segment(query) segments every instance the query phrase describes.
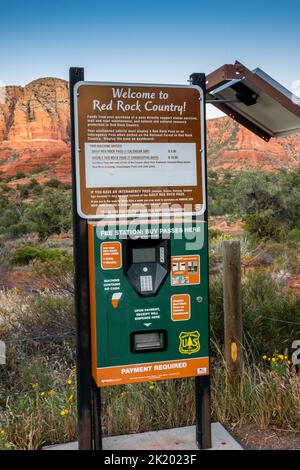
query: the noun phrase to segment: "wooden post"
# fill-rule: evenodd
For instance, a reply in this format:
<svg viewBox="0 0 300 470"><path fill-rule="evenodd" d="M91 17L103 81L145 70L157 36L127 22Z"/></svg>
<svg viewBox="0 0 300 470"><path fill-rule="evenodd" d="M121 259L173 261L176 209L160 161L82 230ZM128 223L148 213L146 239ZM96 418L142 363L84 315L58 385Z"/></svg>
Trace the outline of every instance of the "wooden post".
<svg viewBox="0 0 300 470"><path fill-rule="evenodd" d="M238 377L243 367L243 334L242 319L241 296L241 266L240 241L229 241L223 241L223 288L224 310L224 350L225 359L229 375L233 378Z"/></svg>

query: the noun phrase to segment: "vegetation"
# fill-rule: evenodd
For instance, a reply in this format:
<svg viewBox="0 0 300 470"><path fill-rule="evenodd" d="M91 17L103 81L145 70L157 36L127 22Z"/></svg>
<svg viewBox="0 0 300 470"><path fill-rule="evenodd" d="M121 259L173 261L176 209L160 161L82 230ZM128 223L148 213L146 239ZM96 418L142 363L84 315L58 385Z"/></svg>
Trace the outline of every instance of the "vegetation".
<svg viewBox="0 0 300 470"><path fill-rule="evenodd" d="M211 215L232 215L243 218L245 222L245 229L259 239L269 239L282 240L289 237L299 240L300 224L300 168L291 172L282 171L277 173L273 173L260 171L242 172L234 176L227 172L221 177L215 172L208 172L209 183L208 188L209 194L209 207Z"/></svg>
<svg viewBox="0 0 300 470"><path fill-rule="evenodd" d="M236 217L244 219L246 231L257 239L264 240L271 239L279 241L286 240L300 241L300 168L293 171L273 173L260 171L247 171L234 175L226 171L221 175L212 171L208 172L208 187L209 209L211 215ZM44 240L53 234L59 234L71 229L71 194L70 187L61 183L56 179L51 179L41 186L35 178L31 178L30 182L14 189L2 183L0 187L0 236L15 237L28 233L37 233L40 240ZM18 173L18 178L24 177Z"/></svg>
<svg viewBox="0 0 300 470"><path fill-rule="evenodd" d="M53 234L59 234L70 230L71 226L71 192L55 180L51 180L42 188L34 178L29 183L19 188L7 191L3 185L0 190L0 236L7 238L14 238L24 234L33 233L38 234L39 240L44 240Z"/></svg>
<svg viewBox="0 0 300 470"><path fill-rule="evenodd" d="M242 299L246 363L238 383L234 387L229 379L223 357L223 326L222 257L221 249L222 241L232 236L210 228L210 300L212 345L212 396L213 418L229 426L240 426L246 424L298 431L300 419L300 388L299 375L290 361L292 342L300 337L300 296L289 289L286 280L289 273L300 275L300 169L287 173L244 172L237 175L209 172L209 208L212 215L243 219L245 230L239 237L241 242L243 271L242 284ZM54 179L42 186L33 178L25 185L13 187L3 184L0 188L0 256L8 260L13 269L23 268L32 280L42 280L47 287L44 291L23 292L19 288L0 290L0 337L7 345L7 365L1 369L0 394L0 449L37 449L46 444L76 440L75 334L73 296L73 260L65 246L54 243L53 236L69 231L71 227L71 194L69 188ZM195 422L193 380L184 380L131 385L107 388L102 391L104 414L103 430L105 435L188 425Z"/></svg>
<svg viewBox="0 0 300 470"><path fill-rule="evenodd" d="M76 440L76 411L74 322L72 289L66 288L66 273L69 272L69 288L72 284L72 262L63 274L59 272L64 264L62 257L45 261L35 260L31 266L38 276L48 274L51 291L26 294L17 288L0 292L0 337L7 343L7 364L2 370L0 389L0 448L21 449L35 449L48 444ZM292 340L300 334L298 325L272 322L269 317L299 322L299 298L286 292L281 296L279 286L260 270L243 280L243 299L244 325L246 336L246 364L237 389L231 386L222 354L223 334L222 310L222 285L219 275L212 276L211 289L212 340L212 395L213 417L228 426L234 425L255 424L261 427L273 426L277 428L297 430L299 424L300 402L300 385L298 375L286 356ZM103 425L105 435L149 430L194 424L195 418L193 380L185 380L130 385L108 388L102 391L102 397L105 419Z"/></svg>
<svg viewBox="0 0 300 470"><path fill-rule="evenodd" d="M243 325L247 352L256 361L263 355L283 352L289 349L293 341L300 337L300 296L282 289L280 284L272 279L264 272L260 268L243 279L242 288L242 299ZM210 289L211 304L210 307L212 335L216 344L223 344L223 303L222 280L221 276L217 275L211 284Z"/></svg>
<svg viewBox="0 0 300 470"><path fill-rule="evenodd" d="M67 251L59 249L51 248L45 248L37 246L31 245L22 245L17 247L11 256L11 263L14 265L27 265L34 260L38 260L43 262L48 261L60 259L64 260L68 257L71 258Z"/></svg>

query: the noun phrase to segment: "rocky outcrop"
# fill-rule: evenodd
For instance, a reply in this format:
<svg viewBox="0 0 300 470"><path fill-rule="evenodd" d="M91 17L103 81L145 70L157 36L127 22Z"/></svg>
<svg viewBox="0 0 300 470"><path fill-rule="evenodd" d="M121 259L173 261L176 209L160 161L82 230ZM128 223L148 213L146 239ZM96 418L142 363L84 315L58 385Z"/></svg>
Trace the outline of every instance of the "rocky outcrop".
<svg viewBox="0 0 300 470"><path fill-rule="evenodd" d="M70 131L69 108L69 94L67 81L55 78L41 78L30 83L24 87L6 87L6 96L5 103L0 105L0 173L2 177L8 177L23 173L27 178L18 180L20 184L24 183L35 173L35 178L41 181L54 177L70 183L70 161L69 151Z"/></svg>
<svg viewBox="0 0 300 470"><path fill-rule="evenodd" d="M298 167L300 163L300 133L286 137L272 139L267 143L228 117L207 121L208 137L207 141L208 149L208 165L211 170L220 171L225 169L237 172L247 169L260 169L268 171L274 171L282 169L292 169Z"/></svg>
<svg viewBox="0 0 300 470"><path fill-rule="evenodd" d="M36 142L40 140L51 140L69 142L69 132L68 85L64 80L53 78L41 78L30 83L23 88L17 87L7 87L7 98L4 107L0 107L0 135L4 145L9 145L13 144L14 148L21 148L28 145L28 142Z"/></svg>
<svg viewBox="0 0 300 470"><path fill-rule="evenodd" d="M56 178L66 183L71 183L70 147L69 96L68 85L66 81L56 78L41 78L30 83L24 87L6 86L6 98L5 103L0 104L0 177L13 177L18 174L17 184L24 184L33 175L41 183L51 178ZM246 169L254 169L258 168L271 171L281 169L291 169L300 165L300 134L279 139L272 139L268 144L229 118L225 117L208 121L208 168L216 171L229 170L236 172ZM20 178L20 173L24 173L26 178ZM15 184L13 180L10 184Z"/></svg>

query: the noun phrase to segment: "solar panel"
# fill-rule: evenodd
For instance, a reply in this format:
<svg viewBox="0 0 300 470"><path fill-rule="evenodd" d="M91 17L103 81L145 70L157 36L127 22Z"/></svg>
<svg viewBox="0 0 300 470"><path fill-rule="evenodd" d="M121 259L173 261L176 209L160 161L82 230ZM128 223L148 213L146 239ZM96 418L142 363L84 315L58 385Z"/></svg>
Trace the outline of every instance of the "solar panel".
<svg viewBox="0 0 300 470"><path fill-rule="evenodd" d="M259 68L251 71L237 61L234 65L227 64L213 72L207 76L208 102L212 104L225 113L267 141L272 137L280 137L295 133L300 131L300 107L297 103L293 94L283 86Z"/></svg>

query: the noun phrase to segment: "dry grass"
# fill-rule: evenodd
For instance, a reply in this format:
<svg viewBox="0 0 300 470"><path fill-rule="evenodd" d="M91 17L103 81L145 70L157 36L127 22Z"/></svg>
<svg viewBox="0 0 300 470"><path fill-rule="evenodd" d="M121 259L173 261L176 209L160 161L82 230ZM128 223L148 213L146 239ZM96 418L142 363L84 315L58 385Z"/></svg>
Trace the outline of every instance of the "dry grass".
<svg viewBox="0 0 300 470"><path fill-rule="evenodd" d="M44 445L48 443L56 443L76 440L77 436L76 407L76 392L74 371L63 372L57 373L53 382L54 388L46 389L37 383L31 383L31 390L17 394L8 396L4 409L0 412L0 449L13 449L30 450L39 449Z"/></svg>
<svg viewBox="0 0 300 470"><path fill-rule="evenodd" d="M0 291L0 337L7 341L7 365L1 370L0 393L0 449L39 449L43 445L75 440L77 432L76 421L76 410L75 377L70 368L74 361L72 294L49 293L26 295L18 290L14 289L6 292ZM231 426L255 425L261 428L272 428L299 431L300 417L300 379L294 368L287 364L275 364L256 363L253 355L247 361L238 382L233 385L227 373L218 340L213 346L212 377L212 405L213 419ZM103 408L103 429L105 435L136 432L189 425L195 422L194 379L183 379L179 381L157 382L107 388L101 391ZM51 333L51 338L45 342L38 340L33 341L31 336L44 336Z"/></svg>
<svg viewBox="0 0 300 470"><path fill-rule="evenodd" d="M264 367L246 365L238 383L233 386L222 360L214 361L212 372L212 406L213 418L227 425L239 427L245 425L254 424L261 428L271 428L299 431L300 415L300 386L299 377L292 366L280 371ZM179 381L172 381L114 387L102 390L103 422L104 435L111 435L190 425L195 422L195 412L193 379L184 379ZM10 397L0 415L0 448L27 449L38 449L43 445L76 440L76 418L75 395L66 381L66 375L56 376L56 385L53 396L48 389L42 397L40 388L22 393L18 398ZM68 409L67 415L61 416L61 411ZM68 399L70 393L74 395L70 403Z"/></svg>

